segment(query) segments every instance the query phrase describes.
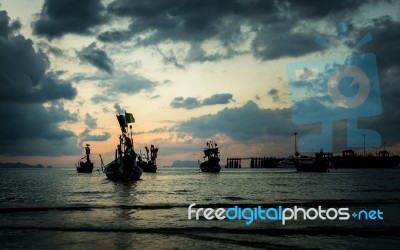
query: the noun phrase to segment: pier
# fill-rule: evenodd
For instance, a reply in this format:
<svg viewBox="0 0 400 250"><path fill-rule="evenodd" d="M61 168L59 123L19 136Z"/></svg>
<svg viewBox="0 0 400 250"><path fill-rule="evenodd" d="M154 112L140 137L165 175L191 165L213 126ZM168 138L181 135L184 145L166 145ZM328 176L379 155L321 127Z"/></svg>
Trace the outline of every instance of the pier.
<svg viewBox="0 0 400 250"><path fill-rule="evenodd" d="M244 158L227 158L226 164L225 168L241 168L242 166L242 160L250 160L250 168L273 168L277 167L278 160L276 158L268 157L248 157Z"/></svg>
<svg viewBox="0 0 400 250"><path fill-rule="evenodd" d="M243 159L239 158L227 158L227 162L225 168L241 168L241 160Z"/></svg>

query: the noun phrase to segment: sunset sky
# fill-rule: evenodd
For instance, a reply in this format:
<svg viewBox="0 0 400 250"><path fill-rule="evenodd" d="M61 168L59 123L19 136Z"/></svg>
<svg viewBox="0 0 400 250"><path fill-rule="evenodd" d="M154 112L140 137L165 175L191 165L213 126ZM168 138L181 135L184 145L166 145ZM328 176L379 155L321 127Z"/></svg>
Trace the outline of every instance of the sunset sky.
<svg viewBox="0 0 400 250"><path fill-rule="evenodd" d="M293 132L299 132L299 137L319 126L294 125L291 115L291 98L289 92L286 66L291 62L317 60L322 58L364 53L376 53L383 113L377 116L360 118L360 126L377 130L391 153L399 154L400 130L400 1L270 1L246 0L226 1L212 0L192 1L170 0L144 1L116 0L0 0L0 162L20 162L67 167L71 166L83 156L83 145L90 143L95 164L99 166L99 153L106 162L112 160L120 131L115 115L126 111L132 113L137 121L133 125L135 148L137 153L152 144L159 148L158 166L171 165L174 160L202 160L202 149L208 139L219 143L223 165L226 157L272 156L286 157L294 152ZM348 23L348 40L345 47L335 51L328 51L314 42L318 35L336 47L340 46L339 23ZM345 148L345 120L334 122L334 152L338 153ZM374 39L357 51L349 50L369 31ZM368 148L368 152L376 152L380 148Z"/></svg>

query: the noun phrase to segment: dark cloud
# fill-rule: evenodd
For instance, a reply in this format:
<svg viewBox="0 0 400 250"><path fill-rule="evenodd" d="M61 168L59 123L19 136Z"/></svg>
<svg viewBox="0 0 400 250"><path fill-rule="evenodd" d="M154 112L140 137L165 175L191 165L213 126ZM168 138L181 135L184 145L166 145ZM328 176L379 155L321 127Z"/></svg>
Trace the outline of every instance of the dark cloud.
<svg viewBox="0 0 400 250"><path fill-rule="evenodd" d="M66 56L63 50L59 48L53 46L45 42L38 42L37 45L40 49L44 51L48 54L52 54L56 56L57 57L66 57Z"/></svg>
<svg viewBox="0 0 400 250"><path fill-rule="evenodd" d="M200 107L201 105L200 101L196 98L192 97L182 98L184 97L177 97L169 104L174 108L179 108L192 109Z"/></svg>
<svg viewBox="0 0 400 250"><path fill-rule="evenodd" d="M197 0L193 1L186 1L174 0L168 1L156 0L143 2L124 0L115 0L106 7L111 14L120 17L127 17L132 20L128 30L110 30L99 35L98 39L105 42L119 42L133 39L140 46L156 45L163 42L187 42L191 45L184 61L190 62L216 61L230 58L243 53L251 53L256 58L263 60L277 59L283 57L297 57L321 50L314 42L316 31L309 23L315 23L316 20L321 19L334 22L348 20L344 18L355 13L360 13L362 6L367 5L371 1L360 1L340 0L335 2L325 1L316 4L310 0L300 1L291 0L287 1L264 1L260 0L248 1ZM217 52L209 53L202 43L209 41L217 42L221 48ZM177 64L177 59L170 53L162 58L168 63ZM243 51L242 45L251 38L251 51Z"/></svg>
<svg viewBox="0 0 400 250"><path fill-rule="evenodd" d="M0 63L0 80L3 84L0 85L0 102L15 101L28 103L31 102L43 102L57 100L62 98L67 99L71 99L75 97L76 91L72 86L70 82L64 81L60 79L57 73L46 73L50 66L47 56L41 51L37 52L34 50L32 41L20 35L12 36L0 39L0 53L2 56Z"/></svg>
<svg viewBox="0 0 400 250"><path fill-rule="evenodd" d="M42 104L34 103L35 104L15 103L0 103L0 115L5 118L0 126L0 155L40 155L55 156L75 154L79 154L80 150L77 146L77 142L76 135L72 132L64 129L60 129L58 125L62 122L73 122L77 121L76 116L63 108L60 104L44 108Z"/></svg>
<svg viewBox="0 0 400 250"><path fill-rule="evenodd" d="M77 0L45 0L41 12L38 16L38 19L32 25L34 34L47 37L49 39L59 38L69 33L80 34L89 34L91 28L97 25L105 23L107 21L107 17L103 13L105 9L100 0L87 0L83 1Z"/></svg>
<svg viewBox="0 0 400 250"><path fill-rule="evenodd" d="M79 135L80 139L82 142L95 141L104 141L108 140L111 136L111 134L107 132L103 133L105 134L97 135L92 135L90 129L86 129L80 134Z"/></svg>
<svg viewBox="0 0 400 250"><path fill-rule="evenodd" d="M400 32L396 32L400 27L400 22L395 21L391 18L387 16L384 16L373 20L370 24L358 29L356 29L352 32L356 34L354 42L358 42L362 37L368 33L371 33L373 40L365 45L366 46L361 47L360 52L367 53L376 53L377 59L378 69L383 70L387 70L391 68L395 68L399 67L400 59L396 56L392 56L395 55L400 54ZM400 8L400 2L397 7Z"/></svg>
<svg viewBox="0 0 400 250"><path fill-rule="evenodd" d="M124 75L117 79L115 81L108 85L108 91L106 92L112 92L129 94L133 94L138 93L143 90L152 90L156 85L155 83L143 77L136 75Z"/></svg>
<svg viewBox="0 0 400 250"><path fill-rule="evenodd" d="M151 38L156 40L163 39L168 39L186 41L206 40L222 33L226 35L221 28L229 28L228 32L233 29L223 24L230 21L225 17L239 17L275 13L275 8L273 2L259 1L232 1L228 2L219 0L215 1L211 0L182 1L177 0L167 1L162 1L158 0L145 2L134 2L127 0L116 0L108 6L109 11L118 16L129 17L133 19L130 28L132 31L141 32L154 30L158 32ZM166 35L166 38L162 38L161 34Z"/></svg>
<svg viewBox="0 0 400 250"><path fill-rule="evenodd" d="M127 74L123 72L118 73L120 74L115 74L115 77L109 78L97 79L102 82L97 85L103 89L102 93L95 94L91 99L92 102L96 104L103 103L110 103L115 102L119 100L121 94L137 94L143 91L152 92L157 85L158 84L154 82L138 75L131 74Z"/></svg>
<svg viewBox="0 0 400 250"><path fill-rule="evenodd" d="M156 128L146 132L147 133L162 133L167 132L171 132L174 130L171 128L169 128L165 126L164 127Z"/></svg>
<svg viewBox="0 0 400 250"><path fill-rule="evenodd" d="M172 51L173 50L166 51L168 52L164 52L157 46L156 45L155 49L157 53L161 55L165 64L171 64L175 66L177 68L182 69L186 68L181 64L179 63L175 55Z"/></svg>
<svg viewBox="0 0 400 250"><path fill-rule="evenodd" d="M269 97L270 96L271 96L274 102L278 102L279 100L279 96L278 94L279 92L280 91L274 88L272 89L268 92Z"/></svg>
<svg viewBox="0 0 400 250"><path fill-rule="evenodd" d="M373 20L370 24L360 28L356 28L353 32L357 34L356 43L364 35L370 32L373 38L373 40L360 49L360 53L373 53L376 55L379 78L383 111L382 115L364 119L360 121L361 126L367 128L373 128L381 134L382 138L382 142L386 142L386 146L392 146L399 143L400 139L400 134L398 133L400 121L400 115L398 111L400 104L400 87L399 83L400 75L400 58L396 55L400 54L400 26L400 22L395 21L388 17L382 17Z"/></svg>
<svg viewBox="0 0 400 250"><path fill-rule="evenodd" d="M211 54L207 52L207 50L202 47L200 43L196 42L192 42L189 50L186 56L184 61L189 63L192 62L197 62L214 61L218 61L231 58L234 56L241 54L243 52L237 51L232 47L235 47L227 43L224 44L224 48L226 52L215 53Z"/></svg>
<svg viewBox="0 0 400 250"><path fill-rule="evenodd" d="M181 97L177 97L170 103L171 107L176 108L195 109L203 106L207 106L221 104L225 104L229 103L234 100L232 99L233 95L228 93L225 93L221 94L215 94L210 97L206 98L203 100L197 99L199 98L189 97L185 98Z"/></svg>
<svg viewBox="0 0 400 250"><path fill-rule="evenodd" d="M160 95L156 94L158 95L151 96L150 99L156 99L160 98Z"/></svg>
<svg viewBox="0 0 400 250"><path fill-rule="evenodd" d="M124 109L122 108L121 107L118 103L115 103L114 106L114 108L117 114L124 114Z"/></svg>
<svg viewBox="0 0 400 250"><path fill-rule="evenodd" d="M11 34L17 31L21 28L21 23L18 21L11 21L11 20L8 16L6 11L0 11L0 37L7 37Z"/></svg>
<svg viewBox="0 0 400 250"><path fill-rule="evenodd" d="M111 59L108 56L106 52L98 48L97 49L96 43L92 43L87 47L83 48L82 50L78 52L78 56L79 58L82 62L86 62L92 65L100 70L108 73L111 74L113 73L113 63Z"/></svg>
<svg viewBox="0 0 400 250"><path fill-rule="evenodd" d="M42 104L6 103L1 103L0 110L2 117L7 117L7 119L2 122L2 128L0 134L0 139L9 140L15 139L16 140L28 138L44 138L50 140L52 139L59 140L65 137L73 136L72 132L65 130L59 129L57 125L58 123L66 121L73 122L77 121L76 116L65 110L61 103L56 104L45 109Z"/></svg>
<svg viewBox="0 0 400 250"><path fill-rule="evenodd" d="M104 141L108 140L111 136L111 134L107 132L104 133L100 135L94 135L92 134L92 130L97 128L97 119L93 118L89 113L86 113L85 116L84 121L88 128L86 128L83 132L79 134L80 143L78 144L82 144L83 142L94 141Z"/></svg>
<svg viewBox="0 0 400 250"><path fill-rule="evenodd" d="M97 119L93 118L89 113L86 113L85 118L84 120L86 125L90 128L93 129L97 127Z"/></svg>
<svg viewBox="0 0 400 250"><path fill-rule="evenodd" d="M97 104L107 102L113 102L113 99L109 96L105 94L97 94L92 97L91 96L91 101L95 104Z"/></svg>
<svg viewBox="0 0 400 250"><path fill-rule="evenodd" d="M316 33L314 30L309 30L293 31L294 26L292 22L283 19L281 22L271 25L262 27L260 31L254 39L253 39L251 48L253 56L258 59L267 60L277 59L283 57L297 57L317 51L321 51L321 47L314 42Z"/></svg>
<svg viewBox="0 0 400 250"><path fill-rule="evenodd" d="M233 95L229 93L225 93L221 94L215 94L210 97L204 99L202 103L203 106L211 105L224 104L230 103L232 101Z"/></svg>
<svg viewBox="0 0 400 250"><path fill-rule="evenodd" d="M60 128L59 124L63 122L77 122L77 116L64 109L63 99L72 100L76 95L76 91L70 82L61 80L59 73L49 72L50 64L47 57L43 52L34 50L32 41L23 37L22 35L14 34L15 30L13 26L15 22L10 22L6 11L0 11L0 51L2 58L0 62L0 116L4 118L0 124L0 155L62 155L79 154L80 150L77 146L77 138L73 132Z"/></svg>
<svg viewBox="0 0 400 250"><path fill-rule="evenodd" d="M128 30L122 31L114 30L110 30L112 31L107 31L100 34L97 37L98 40L104 42L111 42L109 43L116 42L123 42L129 40L133 35L133 33L132 32Z"/></svg>
<svg viewBox="0 0 400 250"><path fill-rule="evenodd" d="M287 1L288 5L284 6L286 10L292 13L295 13L300 16L309 18L318 19L336 15L344 13L347 14L359 10L360 6L366 3L372 1L358 0L339 0L334 2L327 0L323 1L319 1L317 5L313 0L303 0L299 1L293 0L289 0L291 1Z"/></svg>
<svg viewBox="0 0 400 250"><path fill-rule="evenodd" d="M18 140L18 145L13 141L1 141L2 143L0 146L0 151L2 155L15 156L57 156L74 155L78 155L81 153L81 149L78 146L78 142L75 135L71 134L59 140L50 140L43 138L27 138Z"/></svg>
<svg viewBox="0 0 400 250"><path fill-rule="evenodd" d="M236 108L226 108L216 114L212 114L195 117L183 122L176 127L176 131L186 133L198 138L211 138L218 134L224 134L237 141L247 142L254 140L263 140L267 135L276 136L290 136L294 131L298 131L298 128L293 125L291 118L290 109L260 109L255 102L250 101L243 106Z"/></svg>
<svg viewBox="0 0 400 250"><path fill-rule="evenodd" d="M263 60L270 60L285 57L299 57L314 52L321 51L321 47L315 43L316 36L319 32L313 27L316 22L325 22L329 25L335 26L339 23L353 20L355 15L361 16L365 14L361 8L375 2L371 1L353 0L325 1L320 1L316 4L310 0L298 1L294 0L277 3L276 7L280 10L280 14L274 22L269 22L266 25L260 24L255 37L252 41L251 46L253 57Z"/></svg>
<svg viewBox="0 0 400 250"><path fill-rule="evenodd" d="M335 67L340 67L342 63L327 65L324 69L324 73L320 72L318 77L314 82L306 81L299 81L299 85L295 87L290 87L297 98L305 94L311 98L307 102L302 96L299 100L304 103L297 103L292 99L292 103L293 119L301 123L310 122L334 122L336 123L341 120L345 124L341 129L340 126L334 125L334 130L340 131L340 136L334 136L334 143L336 143L336 149L342 150L347 146L346 139L350 135L346 131L347 121L346 119L353 118L357 120L358 128L365 129L372 129L378 132L387 146L395 146L400 140L400 136L398 132L400 121L400 114L396 111L400 105L399 97L400 89L398 82L400 78L400 59L396 56L400 51L400 35L398 31L400 28L400 22L394 20L388 17L382 17L360 24L356 24L350 25L347 34L350 40L345 44L350 48L354 48L359 41L370 32L373 40L351 54L343 56L344 60L343 65L347 64L360 66L369 77L374 74L375 62L371 53L375 54L380 88L375 88L372 86L368 100L361 106L349 109L341 109L328 104L333 100L327 94L325 86L329 78L334 73ZM342 88L341 92L345 95L353 92L352 96L357 89L355 87L346 89ZM379 145L375 139L370 136L367 140L367 144ZM304 74L305 78L314 76L308 71L304 70ZM344 77L340 82L345 85L346 80L351 80L353 79ZM362 145L362 137L359 135L360 145ZM381 102L383 113L380 112ZM380 90L380 95L375 94Z"/></svg>
<svg viewBox="0 0 400 250"><path fill-rule="evenodd" d="M273 3L258 1L254 1L243 3L236 1L231 2L221 1L153 1L144 3L121 0L118 0L111 3L108 7L109 12L121 17L130 17L132 20L128 30L123 30L119 31L113 30L102 33L98 37L100 41L114 42L119 42L130 39L135 39L138 45L153 45L165 41L182 41L191 43L191 48L185 60L186 62L201 61L215 61L228 58L241 53L236 46L247 38L247 34L242 33L240 29L241 24L245 24L249 21L245 19L253 14L257 15L263 12L268 14L274 11ZM212 39L219 41L221 46L226 51L213 54L207 53L200 45L200 43ZM169 55L163 59L175 63L174 56ZM151 35L145 35L149 33L150 31Z"/></svg>

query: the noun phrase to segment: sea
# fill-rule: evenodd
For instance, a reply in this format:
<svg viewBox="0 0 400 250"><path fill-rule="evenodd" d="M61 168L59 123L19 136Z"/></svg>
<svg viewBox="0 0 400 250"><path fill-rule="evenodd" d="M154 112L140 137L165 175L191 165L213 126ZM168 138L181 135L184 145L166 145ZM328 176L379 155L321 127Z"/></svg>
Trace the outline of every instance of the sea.
<svg viewBox="0 0 400 250"><path fill-rule="evenodd" d="M202 173L196 168L177 168L165 167L158 169L157 173L143 173L141 180L133 182L111 182L100 170L89 174L78 174L74 168L54 168L0 169L0 249L336 249L400 249L400 169L332 169L326 173L316 173L296 172L294 168L258 169L245 168L237 169L224 169L219 173ZM340 219L340 209L349 213L348 218ZM229 214L229 218L216 215L218 209ZM323 216L316 217L320 210L329 212ZM296 219L290 213L297 209ZM281 222L285 209L285 223ZM208 208L208 219L203 212ZM190 218L188 211L192 203Z"/></svg>

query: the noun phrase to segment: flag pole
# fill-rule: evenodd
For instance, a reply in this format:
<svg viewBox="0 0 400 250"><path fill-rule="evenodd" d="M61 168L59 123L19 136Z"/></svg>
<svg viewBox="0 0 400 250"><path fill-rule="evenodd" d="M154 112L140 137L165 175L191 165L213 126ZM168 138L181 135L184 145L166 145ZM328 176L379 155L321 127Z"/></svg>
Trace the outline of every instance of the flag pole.
<svg viewBox="0 0 400 250"><path fill-rule="evenodd" d="M130 125L130 133L131 139L133 142L133 134L132 125Z"/></svg>

